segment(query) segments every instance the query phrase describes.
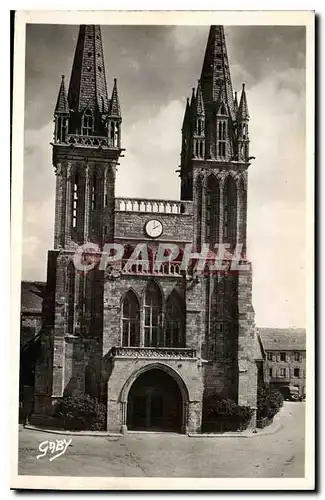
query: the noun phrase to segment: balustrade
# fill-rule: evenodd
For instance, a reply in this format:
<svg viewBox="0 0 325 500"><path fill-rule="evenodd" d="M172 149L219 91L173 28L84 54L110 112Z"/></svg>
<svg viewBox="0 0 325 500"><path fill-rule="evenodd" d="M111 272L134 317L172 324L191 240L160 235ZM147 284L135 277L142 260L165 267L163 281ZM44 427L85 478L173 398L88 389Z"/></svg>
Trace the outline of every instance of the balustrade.
<svg viewBox="0 0 325 500"><path fill-rule="evenodd" d="M113 347L111 350L111 355L114 357L128 357L145 358L149 358L190 359L196 359L197 355L196 350L187 348L179 348L147 347Z"/></svg>
<svg viewBox="0 0 325 500"><path fill-rule="evenodd" d="M122 274L152 275L160 275L177 276L181 276L181 272L180 268L181 264L179 262L173 263L174 262L154 263L145 261L140 263L133 264L127 259L123 259L121 262L121 266L120 270Z"/></svg>
<svg viewBox="0 0 325 500"><path fill-rule="evenodd" d="M179 214L190 213L190 207L192 206L192 202L186 202L175 200L144 199L136 198L126 198L120 197L115 199L115 211L126 211L137 212L152 213Z"/></svg>
<svg viewBox="0 0 325 500"><path fill-rule="evenodd" d="M72 145L81 146L92 147L113 148L109 144L108 138L101 136L84 136L76 134L68 134L65 141L55 140L55 144Z"/></svg>

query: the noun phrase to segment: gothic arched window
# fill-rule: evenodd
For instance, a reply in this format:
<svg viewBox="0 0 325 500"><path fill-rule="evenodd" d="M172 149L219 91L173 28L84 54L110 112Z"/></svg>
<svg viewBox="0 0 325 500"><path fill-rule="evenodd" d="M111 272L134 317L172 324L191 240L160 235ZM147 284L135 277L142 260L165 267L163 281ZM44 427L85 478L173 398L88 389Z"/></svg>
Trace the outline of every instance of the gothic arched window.
<svg viewBox="0 0 325 500"><path fill-rule="evenodd" d="M210 175L208 179L207 187L206 210L206 236L207 242L213 245L218 243L219 229L219 218L220 206L219 208L220 200L219 185L218 181L214 175Z"/></svg>
<svg viewBox="0 0 325 500"><path fill-rule="evenodd" d="M203 145L203 141L200 141L200 152L199 154L202 159L204 156Z"/></svg>
<svg viewBox="0 0 325 500"><path fill-rule="evenodd" d="M68 333L73 334L74 332L75 305L75 276L76 272L75 267L73 262L71 261L68 266L67 273L68 305Z"/></svg>
<svg viewBox="0 0 325 500"><path fill-rule="evenodd" d="M119 143L119 124L113 121L112 121L110 125L110 132L111 146L114 147L118 147Z"/></svg>
<svg viewBox="0 0 325 500"><path fill-rule="evenodd" d="M244 181L245 180L241 179L238 188L238 196L240 216L239 233L239 242L243 244L243 253L245 253L246 237L247 215L247 193Z"/></svg>
<svg viewBox="0 0 325 500"><path fill-rule="evenodd" d="M223 234L225 243L229 243L233 248L236 244L237 222L237 192L236 183L234 179L231 175L228 175L225 181L224 190L224 229Z"/></svg>
<svg viewBox="0 0 325 500"><path fill-rule="evenodd" d="M78 174L76 174L74 179L73 190L73 197L72 204L73 202L72 213L72 227L76 229L77 223L78 201L79 193L79 182L80 182Z"/></svg>
<svg viewBox="0 0 325 500"><path fill-rule="evenodd" d="M131 290L125 294L122 306L122 346L139 346L140 342L140 332L139 325L140 327L139 316L139 305L138 300L135 294Z"/></svg>
<svg viewBox="0 0 325 500"><path fill-rule="evenodd" d="M145 291L144 302L144 345L147 347L156 347L162 344L161 333L161 321L162 299L160 291L156 283L150 281L147 286Z"/></svg>
<svg viewBox="0 0 325 500"><path fill-rule="evenodd" d="M226 130L227 124L225 120L220 120L222 121L218 121L217 145L218 156L223 159L226 155Z"/></svg>
<svg viewBox="0 0 325 500"><path fill-rule="evenodd" d="M93 134L93 117L91 112L88 108L84 113L83 118L82 135L88 135L88 136Z"/></svg>
<svg viewBox="0 0 325 500"><path fill-rule="evenodd" d="M58 117L57 120L57 137L56 137L59 142L65 142L66 138L66 118L62 117Z"/></svg>
<svg viewBox="0 0 325 500"><path fill-rule="evenodd" d="M199 251L201 244L201 239L202 219L202 181L200 176L197 180L196 189L197 209L197 239L196 243L197 247L197 251Z"/></svg>
<svg viewBox="0 0 325 500"><path fill-rule="evenodd" d="M202 123L200 119L198 119L198 124L197 122L198 130L198 135L200 136L202 132Z"/></svg>
<svg viewBox="0 0 325 500"><path fill-rule="evenodd" d="M92 185L91 202L91 209L94 210L96 209L96 199L97 183L97 179L95 174L93 177Z"/></svg>
<svg viewBox="0 0 325 500"><path fill-rule="evenodd" d="M184 330L184 311L175 293L172 293L168 299L166 305L166 319L165 342L165 347L178 347L180 348L185 347Z"/></svg>

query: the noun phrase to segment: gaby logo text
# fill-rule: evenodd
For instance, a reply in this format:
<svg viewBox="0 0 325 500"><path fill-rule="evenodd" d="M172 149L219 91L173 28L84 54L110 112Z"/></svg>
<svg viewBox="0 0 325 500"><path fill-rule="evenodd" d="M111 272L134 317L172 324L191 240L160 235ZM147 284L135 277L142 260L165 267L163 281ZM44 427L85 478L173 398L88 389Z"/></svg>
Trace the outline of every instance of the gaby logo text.
<svg viewBox="0 0 325 500"><path fill-rule="evenodd" d="M65 439L61 440L57 439L55 441L51 441L47 440L40 443L39 448L39 452L43 452L37 456L37 459L41 458L47 455L48 453L50 456L49 461L51 461L55 459L64 454L67 450L72 441L72 439L67 440Z"/></svg>

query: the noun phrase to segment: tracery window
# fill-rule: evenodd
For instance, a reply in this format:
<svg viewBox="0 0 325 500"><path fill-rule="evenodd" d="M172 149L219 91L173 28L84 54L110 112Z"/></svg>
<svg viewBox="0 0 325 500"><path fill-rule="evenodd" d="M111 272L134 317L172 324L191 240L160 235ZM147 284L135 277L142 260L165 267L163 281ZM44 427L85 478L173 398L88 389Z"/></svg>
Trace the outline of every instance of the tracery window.
<svg viewBox="0 0 325 500"><path fill-rule="evenodd" d="M68 266L67 272L68 292L68 333L73 334L74 332L74 328L75 306L75 267L73 263L74 262L70 262Z"/></svg>
<svg viewBox="0 0 325 500"><path fill-rule="evenodd" d="M178 299L173 292L167 301L166 308L166 319L165 342L165 347L185 347L184 336L184 314L182 308Z"/></svg>
<svg viewBox="0 0 325 500"><path fill-rule="evenodd" d="M88 135L88 136L93 134L93 119L92 114L90 110L86 110L83 116L83 122L82 131L82 135Z"/></svg>
<svg viewBox="0 0 325 500"><path fill-rule="evenodd" d="M73 198L72 203L73 201L72 214L72 227L76 229L77 223L77 214L78 208L79 188L79 177L76 173L73 186Z"/></svg>
<svg viewBox="0 0 325 500"><path fill-rule="evenodd" d="M129 291L125 296L122 307L122 345L129 347L140 346L140 333L139 310L139 306L138 299L132 291Z"/></svg>
<svg viewBox="0 0 325 500"><path fill-rule="evenodd" d="M161 333L161 322L162 300L160 291L158 287L154 282L150 282L147 286L145 291L144 304L144 345L147 347L156 347L162 344Z"/></svg>
<svg viewBox="0 0 325 500"><path fill-rule="evenodd" d="M225 120L220 120L222 121L218 121L217 145L218 149L218 156L223 159L226 155L226 132L227 124Z"/></svg>

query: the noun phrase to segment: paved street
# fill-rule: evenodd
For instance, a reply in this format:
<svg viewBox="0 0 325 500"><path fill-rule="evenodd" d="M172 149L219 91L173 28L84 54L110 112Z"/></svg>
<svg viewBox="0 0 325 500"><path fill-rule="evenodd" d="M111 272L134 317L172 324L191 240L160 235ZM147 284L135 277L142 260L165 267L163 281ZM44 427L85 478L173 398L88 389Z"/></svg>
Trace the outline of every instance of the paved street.
<svg viewBox="0 0 325 500"><path fill-rule="evenodd" d="M75 436L52 434L20 428L19 457L19 474L59 476L148 477L267 477L304 477L304 439L305 403L286 402L279 416L280 427L275 433L248 438L230 437L221 437L213 438L203 437L193 438L178 434L133 433L119 437L103 437ZM72 442L65 453L51 462L49 454L37 460L36 456L40 454L38 447L40 443L46 440L67 439L71 438ZM269 427L268 432L273 428Z"/></svg>

